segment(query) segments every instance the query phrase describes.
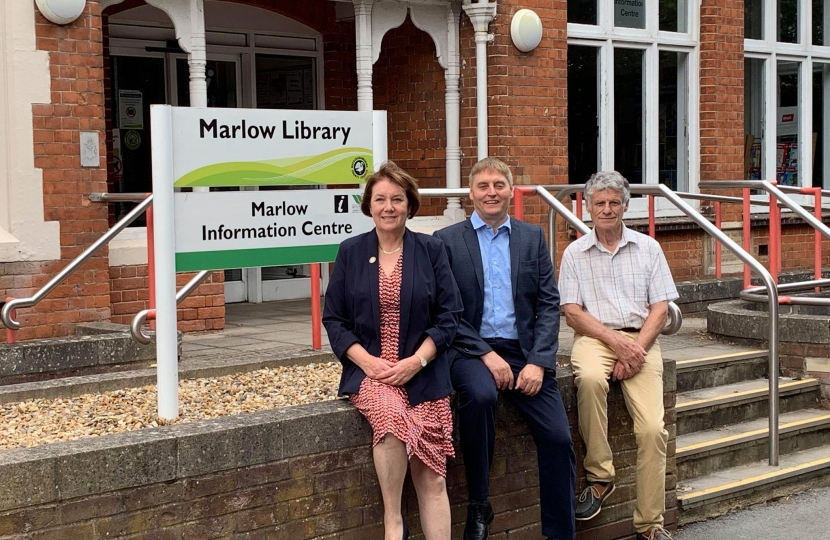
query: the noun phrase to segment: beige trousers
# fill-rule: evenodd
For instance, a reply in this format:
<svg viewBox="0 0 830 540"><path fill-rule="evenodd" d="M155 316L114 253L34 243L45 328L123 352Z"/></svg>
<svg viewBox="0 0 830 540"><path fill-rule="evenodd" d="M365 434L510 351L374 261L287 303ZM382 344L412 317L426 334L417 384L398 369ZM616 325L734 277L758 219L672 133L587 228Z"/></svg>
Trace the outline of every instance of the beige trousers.
<svg viewBox="0 0 830 540"><path fill-rule="evenodd" d="M668 434L664 427L663 384L663 363L659 344L655 342L649 351L641 370L632 378L620 381L627 408L634 422L634 432L637 446L636 485L637 500L633 523L636 532L642 532L653 526L662 525L665 508L665 471ZM599 339L575 335L571 361L577 388L579 431L586 445L585 469L588 481L610 482L615 476L612 453L608 441L607 397L611 373L616 361L615 353ZM636 333L621 332L628 337L635 340Z"/></svg>

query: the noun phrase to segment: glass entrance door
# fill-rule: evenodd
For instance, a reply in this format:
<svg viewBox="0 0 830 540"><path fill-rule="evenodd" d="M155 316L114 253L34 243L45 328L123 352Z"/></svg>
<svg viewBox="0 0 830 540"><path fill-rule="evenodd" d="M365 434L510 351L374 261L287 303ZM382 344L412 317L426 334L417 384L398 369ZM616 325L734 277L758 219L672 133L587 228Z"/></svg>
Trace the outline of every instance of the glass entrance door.
<svg viewBox="0 0 830 540"><path fill-rule="evenodd" d="M274 55L256 54L255 61L255 103L257 109L301 109L312 110L316 108L315 65L315 58ZM310 269L308 265L266 267L248 270L248 279L253 286L248 289L262 301L280 300L307 297L309 290ZM292 189L283 187L260 187L261 190Z"/></svg>
<svg viewBox="0 0 830 540"><path fill-rule="evenodd" d="M207 107L234 108L240 106L238 98L241 87L239 64L240 60L238 55L224 55L219 57L215 56L209 58L206 64ZM225 269L224 274L225 301L229 303L247 301L247 273L242 269ZM190 106L189 69L188 62L185 57L177 57L175 63L175 70L170 79L175 80L174 105L181 106ZM209 188L213 191L236 191L240 188L220 188Z"/></svg>

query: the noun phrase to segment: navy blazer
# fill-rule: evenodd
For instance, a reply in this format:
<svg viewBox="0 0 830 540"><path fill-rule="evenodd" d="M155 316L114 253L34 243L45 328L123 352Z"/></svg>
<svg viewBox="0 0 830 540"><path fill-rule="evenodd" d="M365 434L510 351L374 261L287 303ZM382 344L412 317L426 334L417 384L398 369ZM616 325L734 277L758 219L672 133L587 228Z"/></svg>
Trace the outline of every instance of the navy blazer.
<svg viewBox="0 0 830 540"><path fill-rule="evenodd" d="M512 290L519 340L526 362L555 370L560 322L559 294L555 283L550 254L542 228L511 218L511 229L509 242L510 250ZM477 233L469 220L442 229L433 233L445 243L453 273L456 279L464 305L461 323L452 346L451 359L459 353L469 357L478 357L493 350L479 335L483 313L484 293L484 275Z"/></svg>
<svg viewBox="0 0 830 540"><path fill-rule="evenodd" d="M446 253L439 239L407 230L404 235L402 276L400 306L400 326L398 359L412 356L427 336L431 337L437 348L437 356L423 369L404 385L411 405L448 396L452 391L447 351L455 336L462 308L460 296L448 264ZM343 370L338 395L357 393L366 374L344 354L352 344L359 343L371 354L379 357L381 352L380 335L378 240L377 233L373 230L344 241L340 247L326 293L323 320L332 349L343 365Z"/></svg>

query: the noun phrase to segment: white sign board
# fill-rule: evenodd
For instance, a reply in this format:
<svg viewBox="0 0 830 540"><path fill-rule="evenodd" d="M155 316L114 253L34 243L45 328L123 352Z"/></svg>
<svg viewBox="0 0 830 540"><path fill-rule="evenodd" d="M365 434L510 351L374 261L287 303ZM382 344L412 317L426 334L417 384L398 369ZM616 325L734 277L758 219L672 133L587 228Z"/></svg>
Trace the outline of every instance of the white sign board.
<svg viewBox="0 0 830 540"><path fill-rule="evenodd" d="M343 184L361 183L372 170L373 112L340 111L270 110L173 107L173 162L174 187L251 186Z"/></svg>
<svg viewBox="0 0 830 540"><path fill-rule="evenodd" d="M178 416L178 384L176 314L176 271L214 269L333 261L341 240L372 228L372 221L359 213L359 190L306 189L302 190L217 191L174 192L174 187L189 188L302 185L319 188L326 184L359 184L373 169L373 150L381 162L386 156L386 116L384 111L345 112L198 108L183 108L151 104L155 273L156 331L159 417L172 420Z"/></svg>
<svg viewBox="0 0 830 540"><path fill-rule="evenodd" d="M289 265L331 261L335 259L341 241L372 229L374 221L362 214L360 207L361 190L307 190L300 190L175 193L175 223L176 271L204 270L277 265Z"/></svg>

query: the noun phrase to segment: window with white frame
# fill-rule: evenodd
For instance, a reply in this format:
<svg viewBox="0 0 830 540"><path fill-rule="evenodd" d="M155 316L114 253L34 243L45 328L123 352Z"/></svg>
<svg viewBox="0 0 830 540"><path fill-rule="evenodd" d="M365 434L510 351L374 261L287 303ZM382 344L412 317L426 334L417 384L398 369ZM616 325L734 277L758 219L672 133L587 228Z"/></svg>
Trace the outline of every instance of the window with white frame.
<svg viewBox="0 0 830 540"><path fill-rule="evenodd" d="M830 25L830 0L745 0L745 175L750 179L776 180L779 184L802 187L830 187L825 171L830 172L830 149L827 138L830 115L830 46L823 30Z"/></svg>
<svg viewBox="0 0 830 540"><path fill-rule="evenodd" d="M664 184L675 190L687 191L696 187L691 180L697 176L699 153L689 149L698 147L698 89L696 84L698 69L699 2L691 0L568 0L568 87L569 183L583 183L597 170L618 170L633 184ZM632 201L631 212L644 209L643 201Z"/></svg>

